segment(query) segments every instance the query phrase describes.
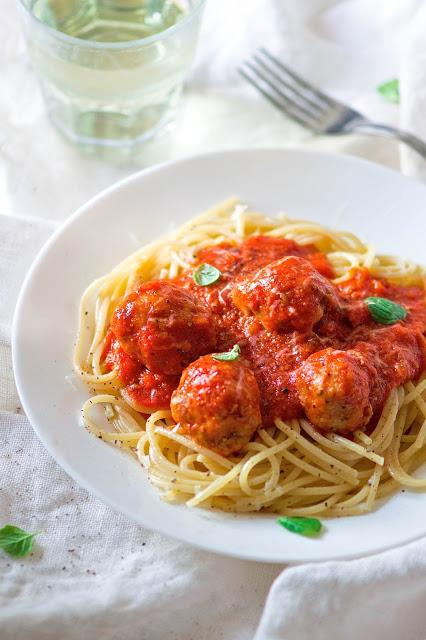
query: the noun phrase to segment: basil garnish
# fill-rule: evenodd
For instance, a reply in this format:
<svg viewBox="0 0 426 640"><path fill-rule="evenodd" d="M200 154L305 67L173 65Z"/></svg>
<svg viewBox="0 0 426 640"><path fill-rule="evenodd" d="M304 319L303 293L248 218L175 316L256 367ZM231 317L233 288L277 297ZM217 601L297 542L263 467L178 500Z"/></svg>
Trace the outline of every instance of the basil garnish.
<svg viewBox="0 0 426 640"><path fill-rule="evenodd" d="M387 325L390 325L406 318L408 312L405 307L386 298L378 297L367 297L365 301L371 316L376 322Z"/></svg>
<svg viewBox="0 0 426 640"><path fill-rule="evenodd" d="M318 519L305 517L279 517L276 522L291 532L306 536L315 536L320 532L322 528L322 524Z"/></svg>
<svg viewBox="0 0 426 640"><path fill-rule="evenodd" d="M221 276L221 272L215 267L207 263L203 263L197 267L193 275L194 282L200 286L208 286L212 284L218 280Z"/></svg>
<svg viewBox="0 0 426 640"><path fill-rule="evenodd" d="M21 557L25 556L31 552L33 545L33 539L40 532L32 533L28 533L18 527L11 525L6 525L0 529L0 548L10 555L16 557Z"/></svg>
<svg viewBox="0 0 426 640"><path fill-rule="evenodd" d="M399 104L400 98L399 83L399 79L393 79L381 84L377 88L377 90L382 97L389 102L396 104Z"/></svg>
<svg viewBox="0 0 426 640"><path fill-rule="evenodd" d="M241 352L240 346L236 343L229 352L216 353L212 354L212 356L215 360L224 361L231 361L235 360L240 356Z"/></svg>

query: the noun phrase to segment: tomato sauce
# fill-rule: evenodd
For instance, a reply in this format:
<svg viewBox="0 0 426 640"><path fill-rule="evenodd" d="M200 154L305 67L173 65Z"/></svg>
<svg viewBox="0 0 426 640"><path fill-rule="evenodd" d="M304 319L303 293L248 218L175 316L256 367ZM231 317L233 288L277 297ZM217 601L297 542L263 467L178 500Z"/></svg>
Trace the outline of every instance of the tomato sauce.
<svg viewBox="0 0 426 640"><path fill-rule="evenodd" d="M391 389L419 376L425 368L426 358L425 335L426 327L425 289L416 286L402 287L371 276L367 269L353 269L348 279L337 285L332 283L333 271L325 256L313 246L301 246L291 240L258 236L254 236L237 245L223 244L202 249L196 257L196 266L206 262L220 270L220 279L208 286L198 286L193 278L193 271L183 273L174 283L197 297L211 312L215 329L215 352L227 351L238 343L243 358L253 371L260 390L262 421L267 426L277 417L288 419L304 415L297 384L299 367L313 354L326 349L353 350L369 376L373 423ZM153 409L168 408L172 391L178 386L179 376L165 376L157 372L147 380L146 368L139 362L126 354L110 331L106 342L104 360L107 370L116 367L121 383L138 396L134 405ZM289 317L295 327L280 325L281 319L266 329L262 315L255 310L262 305L262 288L256 298L253 293L260 279L263 283L266 301L271 296L272 314L274 301L273 279L269 280L268 266L290 256L303 260L303 270L300 261L293 260L294 278L300 278L299 299L294 300L296 288L284 293L295 307L309 310L314 302L318 307L312 326L296 323L297 314ZM393 325L378 324L372 317L364 301L369 296L384 297L404 305L408 312L406 319ZM235 289L249 281L243 293L248 301L249 312L236 306ZM309 264L311 275L307 276L306 260ZM323 290L316 281L320 276Z"/></svg>

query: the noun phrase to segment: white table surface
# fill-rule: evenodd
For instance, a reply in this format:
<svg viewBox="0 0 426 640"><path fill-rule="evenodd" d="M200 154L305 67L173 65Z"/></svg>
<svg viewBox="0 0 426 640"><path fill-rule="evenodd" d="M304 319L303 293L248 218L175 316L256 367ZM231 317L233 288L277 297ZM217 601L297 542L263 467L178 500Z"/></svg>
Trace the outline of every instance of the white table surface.
<svg viewBox="0 0 426 640"><path fill-rule="evenodd" d="M352 153L399 168L398 146L390 141L361 137L317 138L289 121L250 90L229 86L202 87L196 70L193 82L186 91L174 130L145 146L135 156L112 159L83 155L65 141L49 124L21 34L14 0L3 0L0 21L0 213L2 224L4 247L13 246L13 251L25 257L17 260L14 274L1 273L7 306L0 317L0 373L3 381L0 410L4 451L0 456L0 477L6 477L11 490L4 498L0 490L0 525L11 518L17 524L30 520L48 522L54 545L37 551L27 563L14 564L1 555L0 570L11 572L13 579L4 593L0 582L0 601L8 604L0 618L8 631L5 639L38 638L57 640L62 621L60 608L81 625L80 632L74 635L64 631L63 638L93 638L89 620L78 612L91 590L93 617L99 614L100 601L95 598L102 579L129 579L123 598L129 597L129 580L137 590L141 584L148 590L145 599L135 599L140 612L124 607L116 609L123 634L103 636L125 640L132 638L165 639L161 608L167 598L175 598L172 582L181 579L183 592L192 586L185 583L185 575L197 584L211 584L205 595L194 599L195 607L189 617L177 607L172 608L177 638L244 640L253 637L270 585L283 567L227 560L185 546L134 526L74 485L55 464L34 437L25 418L21 415L10 367L10 323L13 299L35 252L57 223L62 221L92 196L119 179L154 163L217 149L271 146L306 146ZM25 625L30 619L21 606L38 600L33 582L40 578L40 597L45 603L55 585L62 590L47 618L51 623L50 632L42 623L32 631ZM7 428L18 423L27 442L31 443L31 477L23 488L17 482L16 465L28 463L17 443L7 438ZM48 474L57 486L64 485L64 501L52 504L36 495L37 479ZM231 594L227 610L215 611L215 593L219 602L223 582ZM179 572L167 573L167 557L181 556ZM62 584L73 575L76 594L72 605L67 609L71 596ZM145 576L156 567L156 557L159 553L165 558L162 571L151 579ZM117 548L124 536L129 540L124 559ZM215 612L214 622L198 613L204 607ZM377 95L362 103L373 112L377 104ZM103 607L108 608L108 597L115 603L113 594L102 591ZM381 107L390 120L396 117L393 108ZM138 627L139 615L149 615L144 627ZM105 567L105 553L115 561ZM42 219L47 223L34 229L35 222ZM59 515L54 533L55 509ZM17 590L14 599L10 584ZM31 500L38 508L32 511Z"/></svg>

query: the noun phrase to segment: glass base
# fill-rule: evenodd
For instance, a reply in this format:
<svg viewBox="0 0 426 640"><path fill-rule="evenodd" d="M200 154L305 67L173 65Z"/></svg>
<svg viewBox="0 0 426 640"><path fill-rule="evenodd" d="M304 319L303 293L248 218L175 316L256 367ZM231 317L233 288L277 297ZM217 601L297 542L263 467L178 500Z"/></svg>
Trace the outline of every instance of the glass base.
<svg viewBox="0 0 426 640"><path fill-rule="evenodd" d="M134 110L95 109L77 104L75 102L62 100L50 92L44 92L49 118L57 130L69 141L75 145L86 149L95 148L115 149L122 148L131 148L144 143L155 136L175 119L176 110L182 89L178 87L169 95L165 104L153 104Z"/></svg>

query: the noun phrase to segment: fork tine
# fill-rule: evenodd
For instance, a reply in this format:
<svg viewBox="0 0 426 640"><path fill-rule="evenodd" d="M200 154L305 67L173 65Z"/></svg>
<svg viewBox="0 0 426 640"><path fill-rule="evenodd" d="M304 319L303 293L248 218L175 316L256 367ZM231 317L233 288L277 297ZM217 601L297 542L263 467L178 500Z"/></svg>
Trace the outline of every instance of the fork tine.
<svg viewBox="0 0 426 640"><path fill-rule="evenodd" d="M263 60L258 54L254 54L253 58L259 67L265 71L270 76L274 79L275 83L288 98L292 100L302 109L306 110L312 115L319 117L323 115L326 108L323 103L309 97L306 93L299 90L297 84L295 87L294 83L290 83L279 73L273 68L268 60Z"/></svg>
<svg viewBox="0 0 426 640"><path fill-rule="evenodd" d="M295 102L294 98L286 93L275 83L271 81L268 77L262 70L258 68L251 62L247 61L245 64L251 71L274 91L279 95L282 100L286 101L288 107L294 107L301 111L303 115L314 120L316 114L314 114L303 106Z"/></svg>
<svg viewBox="0 0 426 640"><path fill-rule="evenodd" d="M238 70L239 74L255 88L270 102L279 109L286 112L291 118L303 126L306 127L314 128L314 124L310 118L305 117L305 113L303 116L298 107L294 110L294 103L292 103L282 94L278 93L279 99L270 91L266 90L256 77L257 73L255 69L255 78L248 74L244 67L240 67ZM265 83L269 89L273 88L271 84L267 82ZM245 66L249 66L247 62Z"/></svg>
<svg viewBox="0 0 426 640"><path fill-rule="evenodd" d="M252 62L246 61L246 66L271 89L277 94L285 104L287 109L297 110L297 114L312 125L315 119L315 115L297 102L294 98L283 91L281 89L277 84L271 81L261 68L256 67Z"/></svg>
<svg viewBox="0 0 426 640"><path fill-rule="evenodd" d="M314 114L303 106L297 103L292 96L282 91L280 87L269 78L262 70L258 68L250 61L246 61L245 65L251 70L254 75L261 80L278 95L285 105L287 110L291 109L293 111L307 123L311 125L315 122L316 118L315 114Z"/></svg>
<svg viewBox="0 0 426 640"><path fill-rule="evenodd" d="M299 87L308 91L314 97L322 101L326 107L340 106L340 103L324 93L314 86L306 81L300 76L291 70L262 46L259 51L291 78Z"/></svg>

